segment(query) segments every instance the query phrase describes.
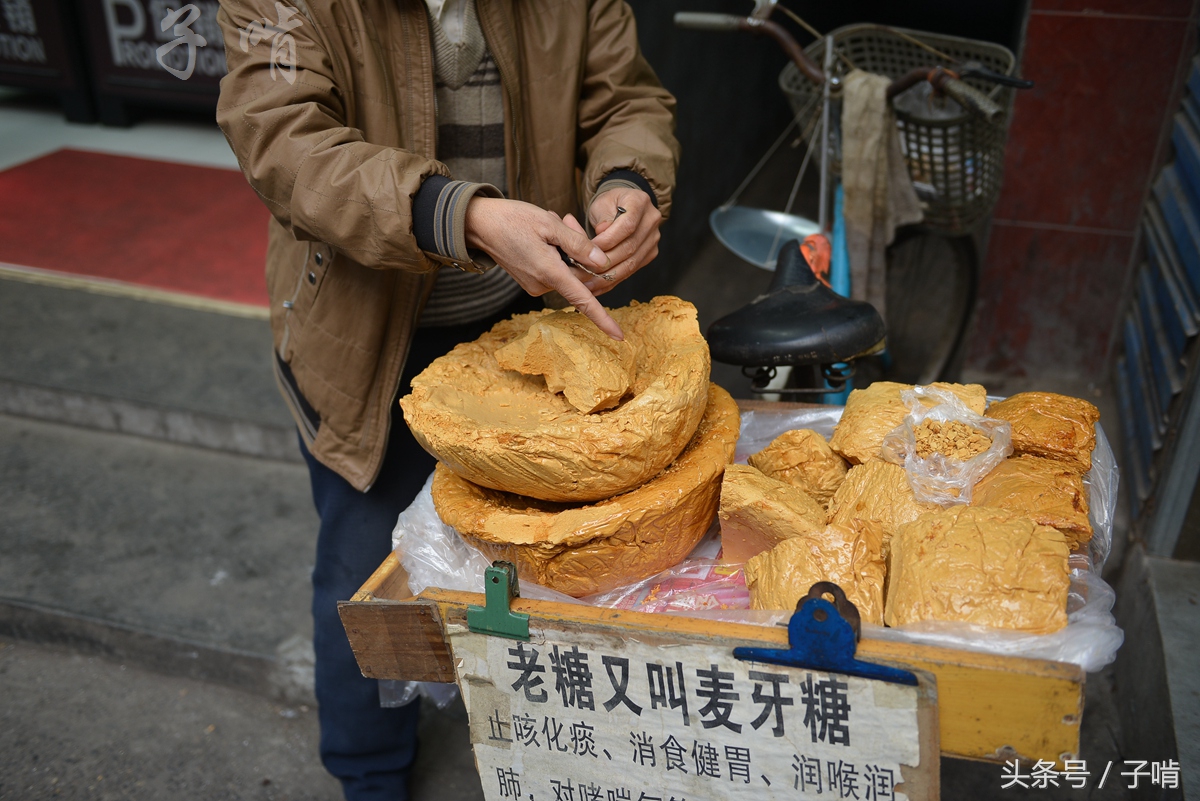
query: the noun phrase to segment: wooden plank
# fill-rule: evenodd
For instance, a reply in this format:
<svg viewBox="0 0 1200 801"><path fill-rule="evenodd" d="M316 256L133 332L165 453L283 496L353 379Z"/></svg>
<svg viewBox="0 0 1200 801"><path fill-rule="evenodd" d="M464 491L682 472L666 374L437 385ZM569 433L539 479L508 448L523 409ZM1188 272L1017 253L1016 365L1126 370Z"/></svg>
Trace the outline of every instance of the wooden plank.
<svg viewBox="0 0 1200 801"><path fill-rule="evenodd" d="M409 586L409 576L401 564L396 551L392 551L352 598L352 601L369 601L377 599L404 600L412 596Z"/></svg>
<svg viewBox="0 0 1200 801"><path fill-rule="evenodd" d="M942 753L977 759L1002 760L1016 756L1060 762L1078 753L1085 673L1077 665L867 639L859 643L858 656L864 660L928 671L937 677ZM381 679L444 680L453 673L449 647L441 637L442 626L464 625L467 604L484 604L482 594L433 589L408 602L374 600L344 603L340 608L353 646L366 675ZM786 646L787 637L785 628L723 623L671 615L659 615L568 604L516 599L512 608L549 623L620 630L627 637L642 632L667 633L682 640L721 637L753 645Z"/></svg>
<svg viewBox="0 0 1200 801"><path fill-rule="evenodd" d="M921 702L918 707L918 723L921 734L919 742L921 765L938 763L939 770L931 772L912 771L903 769L903 784L896 788L912 798L925 798L940 799L940 759L942 752L940 727L938 719L940 702L936 685L936 677L924 671L914 671L918 679Z"/></svg>
<svg viewBox="0 0 1200 801"><path fill-rule="evenodd" d="M429 602L367 601L338 602L339 614L362 674L368 678L450 682L455 681L453 662L448 644L445 639L441 613L436 604Z"/></svg>

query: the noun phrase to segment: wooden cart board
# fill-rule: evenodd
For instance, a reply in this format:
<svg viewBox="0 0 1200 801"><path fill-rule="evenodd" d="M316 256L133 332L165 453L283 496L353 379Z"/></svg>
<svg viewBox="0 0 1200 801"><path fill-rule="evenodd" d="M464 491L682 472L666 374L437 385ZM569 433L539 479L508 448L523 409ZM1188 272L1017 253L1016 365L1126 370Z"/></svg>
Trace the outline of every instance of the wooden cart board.
<svg viewBox="0 0 1200 801"><path fill-rule="evenodd" d="M796 652L760 652L756 643L719 636L646 632L631 638L623 628L599 621L542 620L499 634L472 631L486 625L471 619L468 625L450 624L446 632L469 716L471 741L486 798L561 801L680 801L704 799L816 799L828 796L877 800L933 801L938 798L939 762L935 687L932 678L886 668L888 680L826 670L827 665L797 667L747 658L793 659ZM818 606L808 640L836 627L848 654L841 666L850 671L874 669L854 661L851 627L828 602L818 598L796 613L797 621ZM805 658L836 661L836 636ZM496 599L488 594L488 612Z"/></svg>
<svg viewBox="0 0 1200 801"><path fill-rule="evenodd" d="M1078 755L1085 673L1074 664L987 654L915 644L866 639L858 642L858 659L929 673L935 677L940 750L943 755L1001 762L1015 758L1060 762ZM458 680L449 634L466 628L467 606L484 604L483 594L431 588L414 598L408 590L408 576L393 553L350 601L339 604L340 613L362 673L370 678L449 682ZM530 615L530 629L544 632L581 631L608 632L632 643L658 637L684 643L698 638L772 648L787 647L788 635L783 627L724 623L673 615L643 613L516 598L512 610ZM609 681L602 670L599 679Z"/></svg>

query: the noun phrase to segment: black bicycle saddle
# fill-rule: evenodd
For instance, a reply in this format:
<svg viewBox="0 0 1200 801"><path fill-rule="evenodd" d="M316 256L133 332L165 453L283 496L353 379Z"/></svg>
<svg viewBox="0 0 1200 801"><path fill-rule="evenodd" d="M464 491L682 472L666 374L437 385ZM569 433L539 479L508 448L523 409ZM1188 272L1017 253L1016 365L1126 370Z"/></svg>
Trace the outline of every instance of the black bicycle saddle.
<svg viewBox="0 0 1200 801"><path fill-rule="evenodd" d="M886 332L883 321L873 305L839 296L817 279L802 253L799 241L793 239L782 245L773 278L767 292L744 307L713 323L708 330L708 340L712 357L719 362L750 367L772 367L790 365L825 365L847 361L872 350L883 340Z"/></svg>

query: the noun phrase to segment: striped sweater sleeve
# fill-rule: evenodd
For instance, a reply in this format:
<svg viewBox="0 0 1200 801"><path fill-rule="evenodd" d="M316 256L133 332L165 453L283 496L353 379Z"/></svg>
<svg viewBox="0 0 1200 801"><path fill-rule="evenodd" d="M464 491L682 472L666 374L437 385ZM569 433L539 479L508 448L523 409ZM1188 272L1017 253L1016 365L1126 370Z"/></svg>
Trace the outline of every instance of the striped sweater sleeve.
<svg viewBox="0 0 1200 801"><path fill-rule="evenodd" d="M475 196L498 198L503 197L499 189L489 184L454 180L436 174L426 179L413 200L413 226L418 246L424 251L442 261L469 272L484 272L495 264L480 252L468 249L465 237L465 217L468 204Z"/></svg>

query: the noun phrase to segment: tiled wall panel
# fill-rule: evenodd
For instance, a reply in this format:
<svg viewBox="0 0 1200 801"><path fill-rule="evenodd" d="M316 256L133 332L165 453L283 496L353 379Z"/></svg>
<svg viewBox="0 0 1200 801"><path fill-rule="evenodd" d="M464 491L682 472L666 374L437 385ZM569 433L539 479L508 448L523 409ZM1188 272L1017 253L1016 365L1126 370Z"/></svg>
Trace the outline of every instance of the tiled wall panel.
<svg viewBox="0 0 1200 801"><path fill-rule="evenodd" d="M1173 110L1177 75L1195 45L1191 17L1196 13L1194 0L1033 0L1022 59L1021 74L1036 81L1034 90L1018 93L1006 153L1006 176L983 266L979 309L969 362L970 368L998 375L1026 375L1061 369L1089 379L1103 375L1111 331L1118 314L1148 180L1162 156L1158 145Z"/></svg>

